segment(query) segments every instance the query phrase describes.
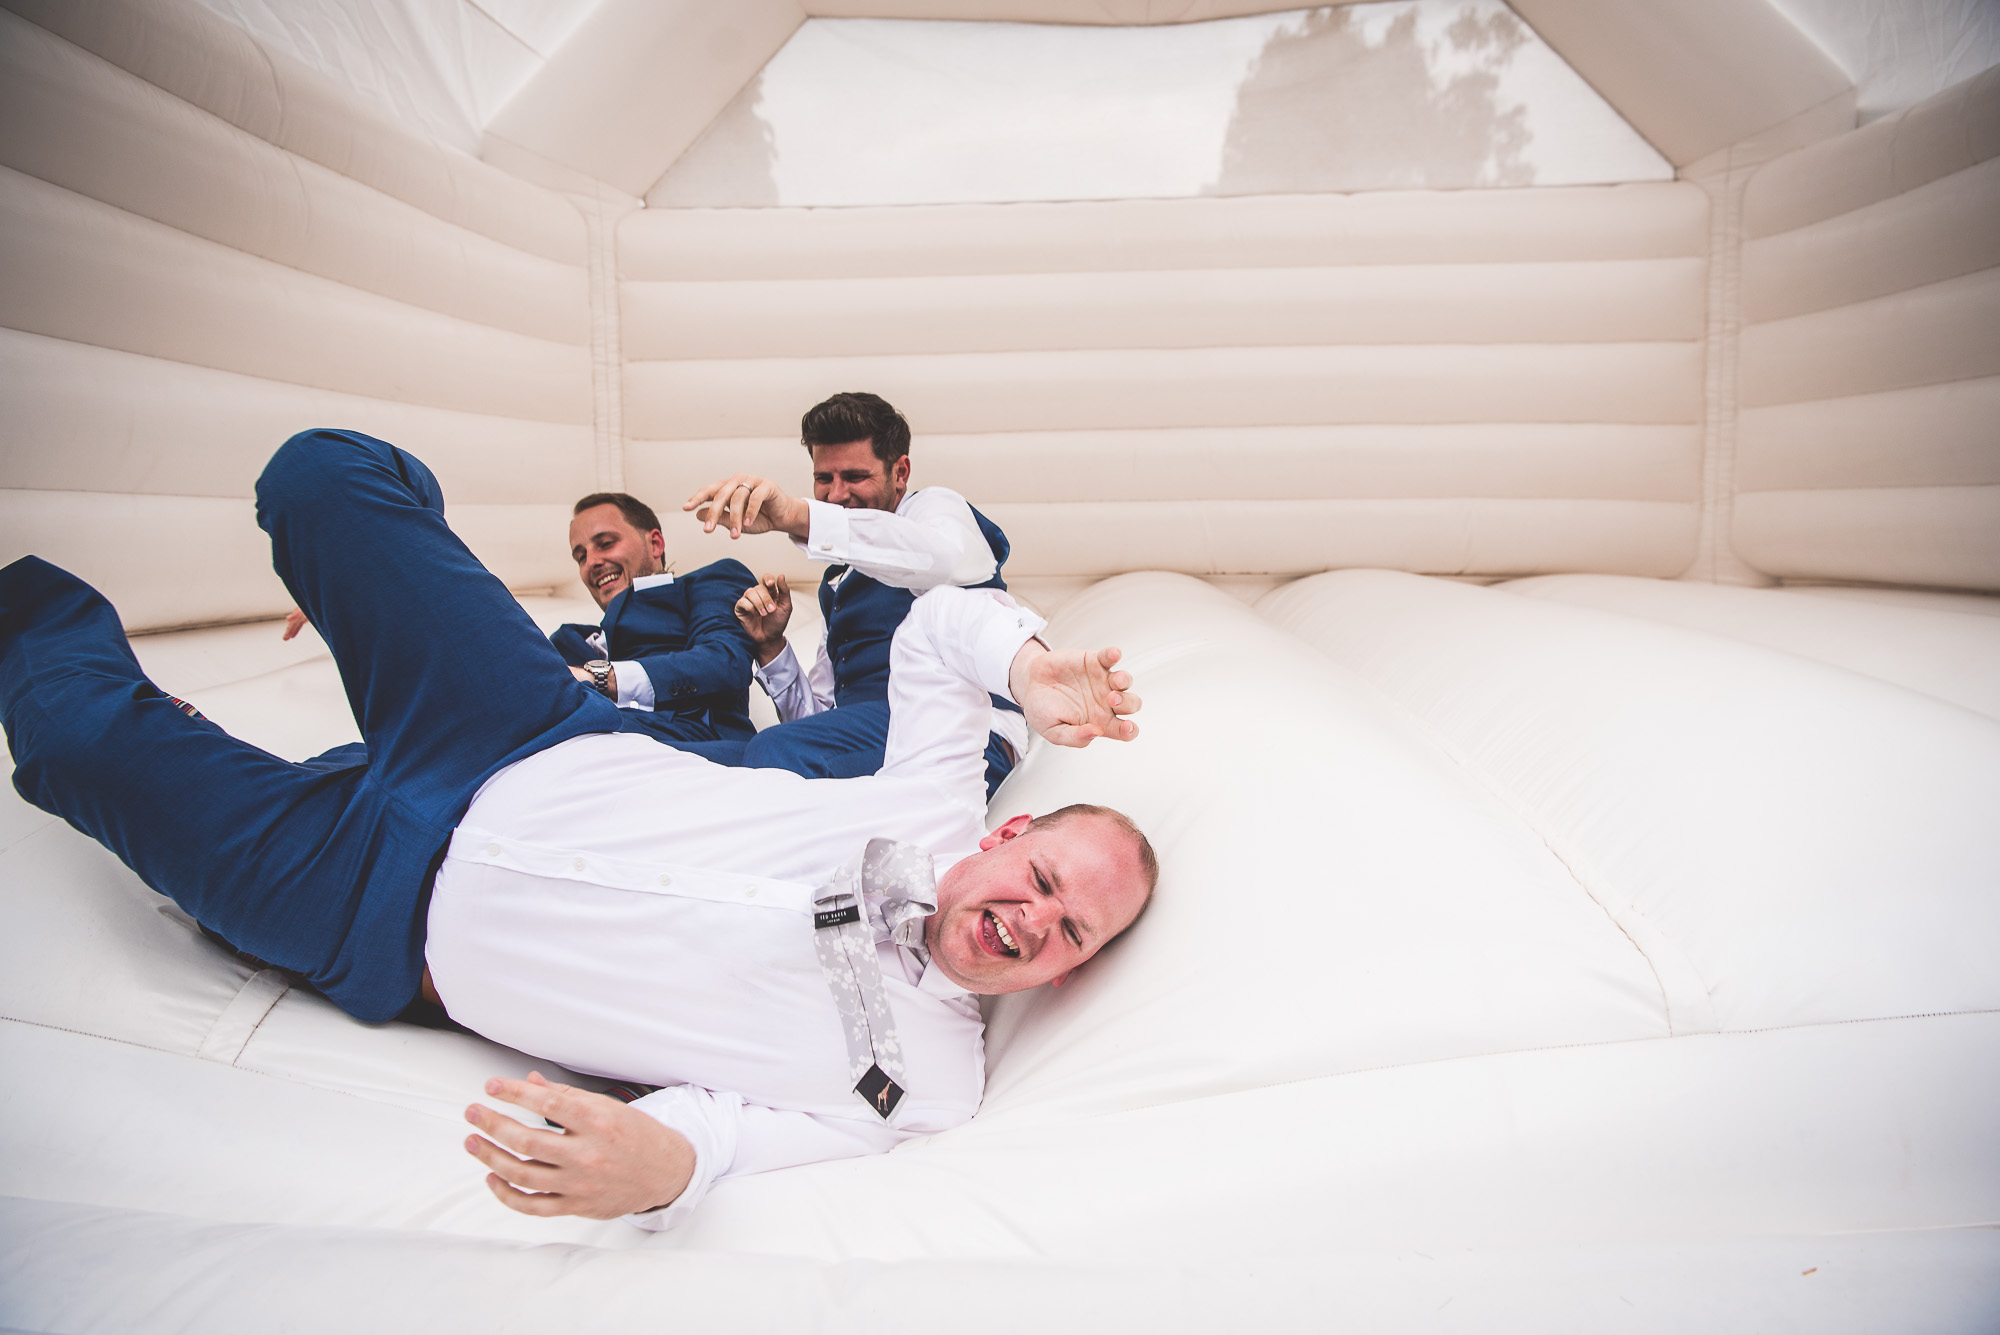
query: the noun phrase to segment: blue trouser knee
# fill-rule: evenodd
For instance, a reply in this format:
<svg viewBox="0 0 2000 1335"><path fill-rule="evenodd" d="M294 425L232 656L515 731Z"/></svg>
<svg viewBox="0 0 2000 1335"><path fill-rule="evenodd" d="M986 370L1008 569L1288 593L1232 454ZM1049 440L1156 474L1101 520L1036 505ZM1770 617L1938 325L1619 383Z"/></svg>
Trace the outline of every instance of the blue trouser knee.
<svg viewBox="0 0 2000 1335"><path fill-rule="evenodd" d="M759 733L745 745L740 763L744 767L785 769L809 778L846 778L877 773L884 763L891 708L885 700L854 703L776 725ZM986 751L986 788L989 799L1013 766L998 734L990 734Z"/></svg>
<svg viewBox="0 0 2000 1335"><path fill-rule="evenodd" d="M0 705L23 797L104 843L142 878L236 947L300 974L357 1018L376 1022L396 1015L417 992L430 876L477 786L500 768L575 735L619 730L617 710L580 684L512 597L445 527L437 481L415 457L359 433L320 430L293 437L275 455L257 484L258 522L271 536L275 569L332 651L367 749L301 766L280 760L185 712L143 677L110 604L85 583L32 557L0 570Z"/></svg>

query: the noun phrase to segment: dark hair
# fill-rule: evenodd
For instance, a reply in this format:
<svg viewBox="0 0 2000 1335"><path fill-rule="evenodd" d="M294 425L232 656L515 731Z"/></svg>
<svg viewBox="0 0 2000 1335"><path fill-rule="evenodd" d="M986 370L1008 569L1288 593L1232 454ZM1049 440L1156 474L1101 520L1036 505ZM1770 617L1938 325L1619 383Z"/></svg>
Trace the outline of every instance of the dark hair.
<svg viewBox="0 0 2000 1335"><path fill-rule="evenodd" d="M601 492L587 495L575 503L572 514L579 515L586 510L609 504L615 506L626 520L643 535L662 528L657 515L650 507L629 494Z"/></svg>
<svg viewBox="0 0 2000 1335"><path fill-rule="evenodd" d="M801 420L801 440L805 447L841 445L866 439L872 442L872 453L886 466L908 455L911 435L908 423L900 413L879 396L864 392L842 392L807 410Z"/></svg>
<svg viewBox="0 0 2000 1335"><path fill-rule="evenodd" d="M1159 875L1159 865L1156 853L1145 834L1130 817L1114 808L1077 802L1036 818L1023 831L1054 828L1078 817L1089 817L1105 820L1132 838L1147 886L1146 903L1150 903Z"/></svg>

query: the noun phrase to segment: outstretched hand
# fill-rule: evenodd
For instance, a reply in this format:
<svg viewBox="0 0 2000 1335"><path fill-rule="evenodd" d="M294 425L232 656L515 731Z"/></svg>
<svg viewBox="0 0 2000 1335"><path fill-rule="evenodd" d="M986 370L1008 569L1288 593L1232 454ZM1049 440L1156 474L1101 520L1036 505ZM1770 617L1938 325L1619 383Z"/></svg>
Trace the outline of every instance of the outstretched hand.
<svg viewBox="0 0 2000 1335"><path fill-rule="evenodd" d="M743 472L696 491L683 505L683 511L694 511L703 524L703 533L712 532L719 525L728 529L731 537L780 530L802 540L808 535L809 513L805 500L791 497L771 480Z"/></svg>
<svg viewBox="0 0 2000 1335"><path fill-rule="evenodd" d="M1032 638L1017 652L1009 671L1009 687L1033 730L1055 744L1081 748L1099 736L1127 742L1137 736L1137 726L1125 717L1141 709L1141 699L1131 692L1131 674L1113 670L1121 655L1117 648L1053 651Z"/></svg>
<svg viewBox="0 0 2000 1335"><path fill-rule="evenodd" d="M487 1081L486 1094L500 1101L515 1104L560 1126L564 1131L535 1130L478 1103L467 1107L465 1118L485 1135L467 1137L465 1150L491 1169L486 1185L502 1203L524 1214L543 1216L577 1215L606 1220L672 1203L687 1186L695 1165L694 1151L686 1138L641 1111L606 1096L548 1082L536 1071L526 1081L498 1078Z"/></svg>

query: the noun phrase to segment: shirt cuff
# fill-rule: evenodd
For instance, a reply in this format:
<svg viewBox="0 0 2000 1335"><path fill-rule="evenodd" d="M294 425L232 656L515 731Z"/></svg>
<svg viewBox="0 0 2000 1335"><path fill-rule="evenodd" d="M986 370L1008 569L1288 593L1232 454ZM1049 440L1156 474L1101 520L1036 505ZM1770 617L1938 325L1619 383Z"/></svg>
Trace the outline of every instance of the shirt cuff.
<svg viewBox="0 0 2000 1335"><path fill-rule="evenodd" d="M716 1127L698 1108L704 1095L687 1087L670 1086L645 1096L630 1105L684 1136L694 1150L695 1166L686 1186L673 1202L661 1208L625 1216L627 1222L647 1231L664 1231L678 1225L694 1211L734 1152L733 1136L725 1147Z"/></svg>
<svg viewBox="0 0 2000 1335"><path fill-rule="evenodd" d="M786 642L768 665L757 663L753 656L752 665L753 676L775 702L782 696L796 687L800 680L799 662L790 644Z"/></svg>
<svg viewBox="0 0 2000 1335"><path fill-rule="evenodd" d="M851 529L846 509L828 502L808 500L808 536L800 546L811 560L828 563L844 562L851 545Z"/></svg>
<svg viewBox="0 0 2000 1335"><path fill-rule="evenodd" d="M1014 699L1009 680L1011 665L1022 646L1029 640L1036 637L1046 623L1044 619L1007 599L995 598L1005 614L988 618L979 628L974 647L974 666L985 689L990 693L1010 700Z"/></svg>
<svg viewBox="0 0 2000 1335"><path fill-rule="evenodd" d="M655 704L655 694L652 682L642 665L633 661L619 661L612 664L617 683L617 704L621 707L635 707L651 710Z"/></svg>

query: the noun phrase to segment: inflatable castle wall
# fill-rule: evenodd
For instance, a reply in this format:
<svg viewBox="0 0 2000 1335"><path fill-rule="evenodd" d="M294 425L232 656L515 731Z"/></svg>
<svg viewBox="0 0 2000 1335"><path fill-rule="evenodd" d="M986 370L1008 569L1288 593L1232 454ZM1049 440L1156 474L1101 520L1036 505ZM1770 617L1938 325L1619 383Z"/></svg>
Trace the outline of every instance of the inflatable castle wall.
<svg viewBox="0 0 2000 1335"><path fill-rule="evenodd" d="M458 1032L364 1024L219 947L94 843L7 793L0 801L0 1327L38 1331L509 1329L628 1320L695 1330L1608 1329L1992 1330L2000 1325L2000 171L2000 68L1858 124L1856 83L1767 0L1515 0L1514 11L1661 155L1660 178L1619 183L820 207L674 204L670 171L809 18L1149 25L1276 12L1256 0L603 0L464 145L447 142L194 0L5 0L0 12L0 560L38 553L106 591L153 678L239 735L295 760L356 736L323 646L276 636L287 603L248 500L262 460L295 430L339 425L397 441L436 469L454 529L546 625L576 616L563 531L575 496L624 488L671 512L695 487L743 467L803 484L797 415L834 390L877 390L914 423L916 480L962 491L1011 535L1010 582L1062 641L1121 644L1148 702L1132 747L1033 751L992 801L992 821L1088 798L1128 810L1158 844L1164 877L1146 918L1070 986L989 1006L985 1104L970 1125L885 1155L731 1179L673 1232L509 1214L460 1151L460 1108L531 1059ZM727 555L807 580L817 571L783 540L702 537L691 520L668 527L682 569Z"/></svg>

